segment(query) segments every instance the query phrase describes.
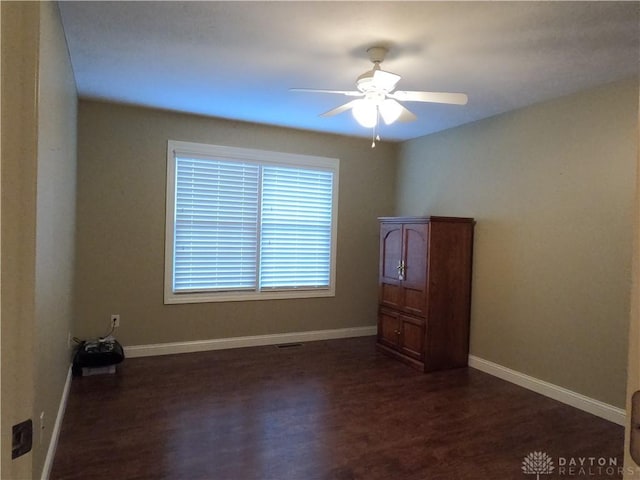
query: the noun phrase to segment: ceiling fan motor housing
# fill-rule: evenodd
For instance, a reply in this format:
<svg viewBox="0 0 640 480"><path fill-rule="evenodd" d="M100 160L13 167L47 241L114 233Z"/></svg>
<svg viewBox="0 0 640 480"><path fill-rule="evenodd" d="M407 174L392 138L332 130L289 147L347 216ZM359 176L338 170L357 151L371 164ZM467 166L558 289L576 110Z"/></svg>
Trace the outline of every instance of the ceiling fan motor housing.
<svg viewBox="0 0 640 480"><path fill-rule="evenodd" d="M380 64L384 59L387 52L387 49L383 47L378 47L374 46L367 49L370 61L374 63L374 68L364 73L357 78L356 83L357 89L364 93L376 87L373 83L374 71L380 69Z"/></svg>
<svg viewBox="0 0 640 480"><path fill-rule="evenodd" d="M388 51L385 47L373 46L366 50L369 56L370 61L376 64L382 63Z"/></svg>

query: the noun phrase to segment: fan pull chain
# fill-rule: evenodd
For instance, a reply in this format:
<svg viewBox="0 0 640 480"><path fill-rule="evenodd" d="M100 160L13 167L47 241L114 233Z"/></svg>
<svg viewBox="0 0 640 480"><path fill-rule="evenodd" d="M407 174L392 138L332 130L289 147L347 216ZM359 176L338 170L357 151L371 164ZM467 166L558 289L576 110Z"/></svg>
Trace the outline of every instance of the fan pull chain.
<svg viewBox="0 0 640 480"><path fill-rule="evenodd" d="M379 108L380 107L376 106L376 122L374 125L372 135L372 142L371 149L375 148L376 144L376 141L380 142L380 137L377 131L379 123L380 115Z"/></svg>

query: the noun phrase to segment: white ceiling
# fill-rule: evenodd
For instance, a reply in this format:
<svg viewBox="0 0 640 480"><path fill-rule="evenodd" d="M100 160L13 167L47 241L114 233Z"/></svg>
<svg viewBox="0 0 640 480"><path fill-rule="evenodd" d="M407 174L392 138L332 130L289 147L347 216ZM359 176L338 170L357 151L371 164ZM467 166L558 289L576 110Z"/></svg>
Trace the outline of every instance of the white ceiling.
<svg viewBox="0 0 640 480"><path fill-rule="evenodd" d="M405 103L418 117L418 121L381 127L382 140L406 140L633 75L639 72L640 2L271 2L211 2L60 2L60 8L80 96L245 121L365 137L372 133L358 125L349 112L325 119L318 115L350 99L337 95L290 92L291 87L351 90L358 75L371 68L365 49L380 44L391 48L382 68L402 76L398 89L461 92L470 96L467 106Z"/></svg>

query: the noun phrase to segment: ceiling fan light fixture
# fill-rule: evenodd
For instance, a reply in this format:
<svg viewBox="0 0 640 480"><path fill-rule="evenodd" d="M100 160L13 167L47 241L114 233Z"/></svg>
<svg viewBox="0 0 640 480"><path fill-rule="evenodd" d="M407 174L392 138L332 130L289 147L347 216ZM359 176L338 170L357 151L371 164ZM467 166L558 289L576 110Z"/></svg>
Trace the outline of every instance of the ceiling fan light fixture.
<svg viewBox="0 0 640 480"><path fill-rule="evenodd" d="M377 105L373 102L367 99L359 99L354 101L352 112L353 116L360 125L366 128L372 128L376 126L378 119L378 112Z"/></svg>
<svg viewBox="0 0 640 480"><path fill-rule="evenodd" d="M421 102L465 105L468 100L467 95L463 93L433 92L423 91L397 91L396 86L401 77L394 73L382 70L380 65L384 60L387 51L386 47L375 46L368 49L369 58L374 67L356 78L356 90L335 90L299 88L294 91L340 94L350 97L361 97L349 101L322 114L321 117L330 117L351 110L354 118L361 127L372 129L372 149L379 138L378 131L381 118L387 126L397 122L409 122L417 119L416 115L399 102Z"/></svg>

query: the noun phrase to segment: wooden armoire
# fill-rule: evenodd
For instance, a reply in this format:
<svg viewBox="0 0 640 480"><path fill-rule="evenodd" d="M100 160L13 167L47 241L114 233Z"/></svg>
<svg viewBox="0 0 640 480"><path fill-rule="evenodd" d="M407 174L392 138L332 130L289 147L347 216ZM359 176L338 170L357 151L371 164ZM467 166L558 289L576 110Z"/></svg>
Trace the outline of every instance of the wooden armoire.
<svg viewBox="0 0 640 480"><path fill-rule="evenodd" d="M468 361L472 258L474 220L470 218L438 217L380 217L379 301L377 349L426 372L466 366Z"/></svg>

